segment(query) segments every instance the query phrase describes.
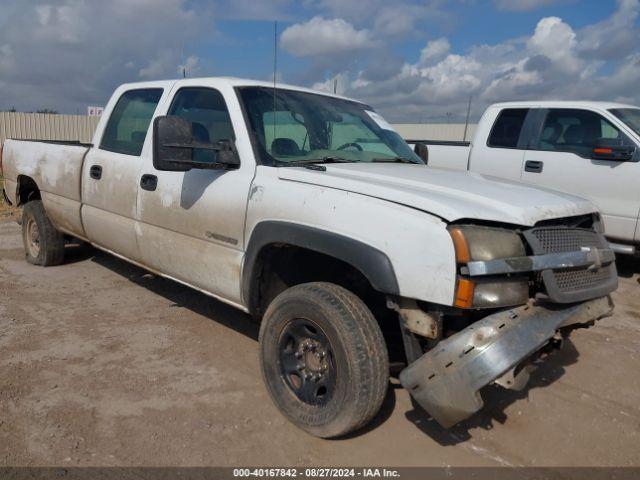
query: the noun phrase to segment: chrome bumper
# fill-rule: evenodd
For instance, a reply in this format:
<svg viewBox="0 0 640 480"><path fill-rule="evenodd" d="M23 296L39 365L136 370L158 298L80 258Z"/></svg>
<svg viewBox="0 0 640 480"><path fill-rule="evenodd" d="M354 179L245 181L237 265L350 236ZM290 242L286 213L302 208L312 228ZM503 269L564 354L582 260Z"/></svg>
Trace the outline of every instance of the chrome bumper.
<svg viewBox="0 0 640 480"><path fill-rule="evenodd" d="M468 274L474 276L529 272L583 267L590 268L599 268L615 261L615 252L609 248L584 247L579 251L552 253L492 260L486 261L472 261L467 264Z"/></svg>
<svg viewBox="0 0 640 480"><path fill-rule="evenodd" d="M448 428L467 418L482 408L483 402L478 390L511 371L523 361L543 347L554 336L557 329L569 325L586 323L611 315L613 306L609 296L566 307L553 304L527 305L494 314L474 323L465 329L442 341L438 345L411 364L400 373L400 382L427 412L444 427Z"/></svg>

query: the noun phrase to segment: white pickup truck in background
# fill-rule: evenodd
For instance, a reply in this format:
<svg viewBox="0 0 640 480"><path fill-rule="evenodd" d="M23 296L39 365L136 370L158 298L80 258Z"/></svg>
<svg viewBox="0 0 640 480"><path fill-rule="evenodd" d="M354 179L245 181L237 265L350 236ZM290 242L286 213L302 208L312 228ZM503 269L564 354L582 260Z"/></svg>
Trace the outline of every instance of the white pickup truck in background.
<svg viewBox="0 0 640 480"><path fill-rule="evenodd" d="M528 364L544 349L558 345L557 333L611 314L609 294L618 285L614 256L603 235L599 214L591 202L565 194L475 174L428 168L382 117L362 102L295 87L229 78L206 78L127 84L117 89L108 103L90 145L6 140L1 158L7 201L23 208L22 232L27 261L47 267L63 263L66 237L76 237L135 264L199 290L260 318L260 364L267 389L279 410L300 428L320 437L337 437L364 426L378 412L388 387L391 361L406 366L399 375L403 386L445 428L471 416L484 405L478 391L492 381L507 388L521 388L528 378Z"/></svg>
<svg viewBox="0 0 640 480"><path fill-rule="evenodd" d="M630 254L636 253L640 239L639 217L640 205L640 108L616 103L590 102L539 101L535 102L511 102L492 105L483 114L472 142L448 142L421 140L409 140L409 144L423 143L426 147L423 158L428 151L428 165L450 169L467 170L567 192L593 201L601 211L607 236L616 252Z"/></svg>

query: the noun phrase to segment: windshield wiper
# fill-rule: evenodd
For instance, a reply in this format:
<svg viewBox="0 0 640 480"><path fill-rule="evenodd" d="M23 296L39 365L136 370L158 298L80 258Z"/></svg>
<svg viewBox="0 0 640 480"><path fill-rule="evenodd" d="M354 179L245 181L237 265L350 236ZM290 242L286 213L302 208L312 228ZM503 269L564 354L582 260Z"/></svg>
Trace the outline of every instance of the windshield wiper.
<svg viewBox="0 0 640 480"><path fill-rule="evenodd" d="M417 162L401 157L392 157L388 158L374 158L370 161L372 162L381 163L406 163L417 164Z"/></svg>
<svg viewBox="0 0 640 480"><path fill-rule="evenodd" d="M356 160L351 160L340 157L330 156L327 156L317 159L300 160L288 162L281 161L281 166L301 166L313 164L341 163L350 163L359 162Z"/></svg>

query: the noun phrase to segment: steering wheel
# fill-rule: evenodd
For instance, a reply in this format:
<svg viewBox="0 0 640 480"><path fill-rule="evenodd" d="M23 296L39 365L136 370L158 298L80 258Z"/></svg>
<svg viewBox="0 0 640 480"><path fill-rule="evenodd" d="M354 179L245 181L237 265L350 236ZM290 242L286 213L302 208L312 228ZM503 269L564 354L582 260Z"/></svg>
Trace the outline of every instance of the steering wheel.
<svg viewBox="0 0 640 480"><path fill-rule="evenodd" d="M337 150L343 150L350 147L354 147L359 151L363 151L363 150L362 146L357 143L353 142L348 142L350 143L346 143L337 148Z"/></svg>

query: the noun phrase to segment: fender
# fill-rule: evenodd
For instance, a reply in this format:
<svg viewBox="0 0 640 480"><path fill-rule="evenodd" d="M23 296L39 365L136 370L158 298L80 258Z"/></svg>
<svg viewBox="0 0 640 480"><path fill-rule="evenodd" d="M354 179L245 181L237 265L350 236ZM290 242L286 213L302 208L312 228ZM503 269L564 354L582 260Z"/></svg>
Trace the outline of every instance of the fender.
<svg viewBox="0 0 640 480"><path fill-rule="evenodd" d="M308 226L294 223L279 221L264 221L257 224L253 230L245 254L242 278L242 294L245 305L249 305L252 294L252 281L255 275L256 261L261 250L266 246L272 244L286 244L311 250L333 257L351 265L362 273L376 290L386 294L399 295L399 288L396 276L391 262L385 253L372 246L342 235Z"/></svg>

